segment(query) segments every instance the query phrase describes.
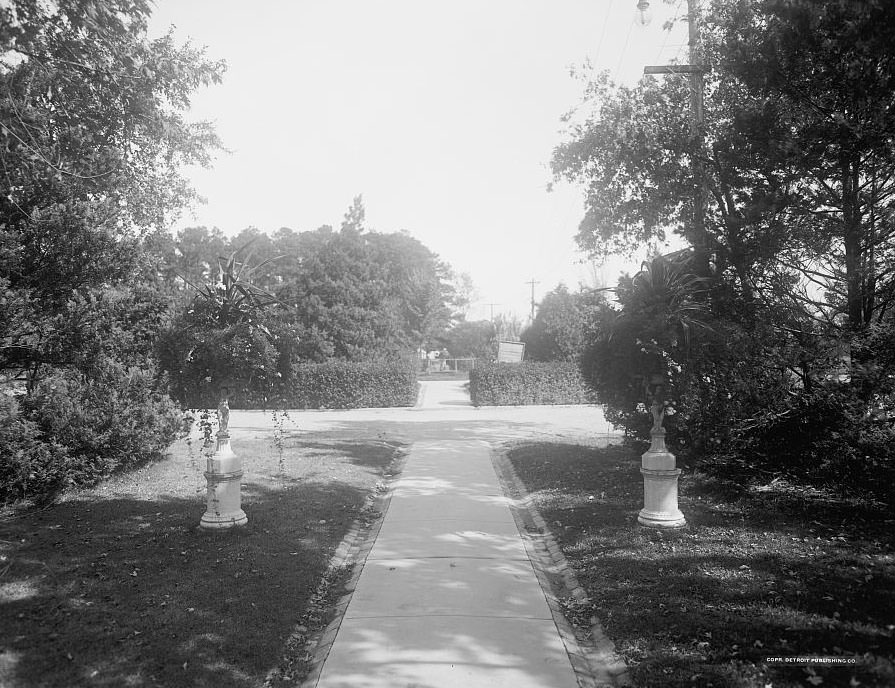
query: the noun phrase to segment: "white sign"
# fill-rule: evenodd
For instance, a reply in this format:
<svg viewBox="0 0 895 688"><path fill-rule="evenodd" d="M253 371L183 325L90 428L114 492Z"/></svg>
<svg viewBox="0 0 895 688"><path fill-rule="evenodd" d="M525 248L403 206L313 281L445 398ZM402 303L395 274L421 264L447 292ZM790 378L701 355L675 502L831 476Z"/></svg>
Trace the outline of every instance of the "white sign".
<svg viewBox="0 0 895 688"><path fill-rule="evenodd" d="M519 342L499 341L497 361L499 362L520 363L523 359L525 346L524 342Z"/></svg>

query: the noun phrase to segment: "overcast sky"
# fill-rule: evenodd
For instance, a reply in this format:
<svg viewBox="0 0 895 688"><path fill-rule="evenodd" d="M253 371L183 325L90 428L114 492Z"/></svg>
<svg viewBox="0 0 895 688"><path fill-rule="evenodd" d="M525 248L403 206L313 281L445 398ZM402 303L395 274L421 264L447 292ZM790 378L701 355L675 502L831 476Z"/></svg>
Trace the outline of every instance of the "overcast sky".
<svg viewBox="0 0 895 688"><path fill-rule="evenodd" d="M581 191L563 184L548 193L550 152L562 140L560 116L578 103L583 86L569 76L569 67L589 61L629 83L638 79L644 64L661 64L677 56L686 59L685 24L670 34L661 29L664 18L683 11L682 3L653 2L654 20L647 29L634 24L635 0L378 0L156 0L152 34L160 34L173 24L178 39L207 47L209 56L229 62L224 84L201 90L193 100L193 118L213 120L231 154L219 157L212 171L194 171L190 176L208 203L180 224L216 226L230 236L251 225L271 233L283 225L303 232L327 224L337 227L354 196L363 194L369 228L380 232L407 230L456 269L470 274L481 296L470 318L487 318L492 310L527 316L533 279L536 300L563 281L571 288L593 279L593 269L575 248L574 237L583 212ZM614 281L619 265L605 267L605 278Z"/></svg>

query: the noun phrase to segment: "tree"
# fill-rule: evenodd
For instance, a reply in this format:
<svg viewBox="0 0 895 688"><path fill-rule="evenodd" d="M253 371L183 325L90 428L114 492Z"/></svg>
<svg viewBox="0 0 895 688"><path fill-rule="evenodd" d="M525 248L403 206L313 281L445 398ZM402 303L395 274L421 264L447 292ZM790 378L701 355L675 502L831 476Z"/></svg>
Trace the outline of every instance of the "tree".
<svg viewBox="0 0 895 688"><path fill-rule="evenodd" d="M478 292L470 274L466 272L463 272L458 274L454 274L452 280L453 284L454 296L453 305L456 311L455 318L462 321L467 317L470 307L478 298Z"/></svg>
<svg viewBox="0 0 895 688"><path fill-rule="evenodd" d="M219 228L187 227L178 231L173 244L173 255L167 256L176 277L183 281L185 287L188 283L199 284L215 280L219 267L219 259L228 254L230 243Z"/></svg>
<svg viewBox="0 0 895 688"><path fill-rule="evenodd" d="M316 360L332 356L350 360L376 355L414 351L442 332L450 322L451 313L448 306L452 299L449 268L423 244L406 233L380 233L364 229L364 207L358 196L347 212L341 229L337 233L328 227L295 235L283 233L281 237L284 259L272 266L281 273L273 276L279 285L276 290L277 297L291 309L291 317L305 341L300 347L304 355Z"/></svg>
<svg viewBox="0 0 895 688"><path fill-rule="evenodd" d="M158 379L153 353L158 335L170 316L164 260L149 253L172 248L161 234L182 209L196 198L181 171L184 164L208 165L219 142L210 124L186 122L190 96L198 86L220 81L224 64L208 60L201 50L175 44L172 34L150 41L146 32L151 3L145 0L11 0L0 5L0 296L0 368L9 377L26 377L27 393L18 403L0 406L0 421L9 431L3 441L21 448L5 454L0 498L27 497L102 478L115 468L148 459L170 445L181 423L180 415Z"/></svg>
<svg viewBox="0 0 895 688"><path fill-rule="evenodd" d="M546 294L540 303L534 322L521 334L521 339L526 345L526 358L538 361L576 361L585 344L588 322L605 302L601 292L594 290L584 290L571 294L564 285L560 284L552 291Z"/></svg>
<svg viewBox="0 0 895 688"><path fill-rule="evenodd" d="M0 195L0 245L18 247L4 253L0 285L14 295L15 312L6 312L11 325L0 349L0 368L26 370L33 386L43 366L66 365L65 357L48 354L45 344L55 325L64 320L70 295L97 295L110 285L125 285L139 273L144 238L170 221L194 196L180 170L184 164L208 164L219 143L209 124L185 122L191 92L201 84L219 81L224 65L207 60L202 51L176 45L171 34L153 41L145 37L150 4L141 0L115 0L105 3L76 0L56 3L16 0L0 9L0 162L3 186Z"/></svg>
<svg viewBox="0 0 895 688"><path fill-rule="evenodd" d="M703 39L695 57L707 67L705 121L700 137L688 135L685 83L680 78L644 79L634 88L615 87L604 74L591 77L586 89L590 111L572 116L566 141L554 151L553 166L557 177L581 183L586 190L586 214L579 231L579 244L595 257L656 242L672 232L694 247L707 247L711 266L693 301L716 334L700 336L697 349L685 356L681 328L661 329L670 322L637 297L592 338L589 360L601 362L589 370L605 399L618 409L631 402L633 376L647 374L663 359L676 389L674 425L704 450L728 434L728 447L801 461L797 455L835 462L859 456L853 449L892 435L867 420L891 405L892 360L876 345L890 340L895 255L892 229L895 206L895 117L891 105L895 91L894 6L874 0L794 3L783 0L715 0L697 17ZM690 221L693 187L703 183L707 196L705 224ZM835 442L823 440L805 420L814 414L839 433ZM643 273L618 298L632 298L653 280ZM768 437L787 438L800 450L789 454ZM694 176L696 166L705 170L702 180ZM838 429L849 426L848 442Z"/></svg>
<svg viewBox="0 0 895 688"><path fill-rule="evenodd" d="M452 315L449 306L453 298L454 290L450 283L451 269L418 240L403 232L387 234L373 233L369 235L371 258L376 266L376 272L383 283L383 293L378 300L390 310L386 319L389 323L389 333L385 338L389 345L399 349L414 350L426 346L447 329Z"/></svg>
<svg viewBox="0 0 895 688"><path fill-rule="evenodd" d="M790 301L790 306L828 329L846 321L853 331L887 314L893 293L892 272L884 266L891 259L895 117L890 108L895 60L889 38L895 23L895 9L888 3L846 1L793 3L776 0L742 0L713 3L702 22L701 58L708 66L704 147L687 132L686 96L681 79L645 79L634 89L616 88L601 74L586 86L595 110L583 121L570 125L569 140L554 151L553 167L559 177L582 182L587 189L587 213L579 231L579 244L594 255L662 239L671 230L694 244L710 247L714 277L752 306L755 298ZM704 237L694 235L702 229L688 221L694 180L692 160L702 158L708 198Z"/></svg>
<svg viewBox="0 0 895 688"><path fill-rule="evenodd" d="M476 321L464 321L457 323L444 334L442 339L451 356L455 358L472 357L484 360L493 360L496 353L496 330L494 324L488 320Z"/></svg>
<svg viewBox="0 0 895 688"><path fill-rule="evenodd" d="M510 314L502 313L495 316L492 321L496 331L498 339L502 341L519 341L523 327L523 322L517 314L513 313Z"/></svg>
<svg viewBox="0 0 895 688"><path fill-rule="evenodd" d="M790 186L781 212L787 240L778 262L781 270L794 271L831 294L830 300L809 299L810 305L833 323L842 314L854 331L885 315L895 295L891 264L895 245L891 222L895 189L895 114L891 106L895 82L895 54L890 37L895 26L895 6L869 0L802 3L787 3L776 0L715 4L709 20L719 72L734 79L749 96L732 128L747 141L780 185Z"/></svg>

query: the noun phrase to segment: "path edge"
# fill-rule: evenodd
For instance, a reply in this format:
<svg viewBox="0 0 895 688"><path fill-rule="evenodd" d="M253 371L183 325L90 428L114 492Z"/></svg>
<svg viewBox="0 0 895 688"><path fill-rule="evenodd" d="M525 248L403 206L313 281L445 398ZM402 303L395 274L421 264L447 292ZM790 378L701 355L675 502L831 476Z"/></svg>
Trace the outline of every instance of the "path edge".
<svg viewBox="0 0 895 688"><path fill-rule="evenodd" d="M310 656L308 673L290 683L298 688L317 688L325 662L331 650L368 556L373 547L383 524L394 491L393 483L400 478L410 452L410 445L400 448L388 466L386 474L377 486L377 490L367 497L367 501L330 558L323 575L322 581L342 569L351 568L351 575L340 585L341 593L336 602L329 609L330 621L322 628L310 634L301 646Z"/></svg>
<svg viewBox="0 0 895 688"><path fill-rule="evenodd" d="M523 483L516 472L508 456L510 450L521 443L517 441L491 446L491 460L504 493L510 500L510 509L572 665L580 688L622 688L631 685L628 668L595 615L590 617L589 638L578 633L562 611L563 600L583 605L588 603L589 599Z"/></svg>

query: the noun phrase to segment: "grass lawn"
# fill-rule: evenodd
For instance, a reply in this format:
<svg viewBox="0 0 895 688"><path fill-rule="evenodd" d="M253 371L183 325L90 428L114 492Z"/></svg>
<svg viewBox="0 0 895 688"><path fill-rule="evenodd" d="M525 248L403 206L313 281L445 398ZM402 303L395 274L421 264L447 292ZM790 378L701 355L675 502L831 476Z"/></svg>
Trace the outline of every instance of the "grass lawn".
<svg viewBox="0 0 895 688"><path fill-rule="evenodd" d="M70 493L61 502L41 510L4 512L0 517L0 681L2 688L105 686L209 687L284 685L308 669L302 655L302 639L326 623L328 561L355 518L371 515L369 497L400 455L400 445L340 435L285 433L280 454L270 433L260 432L249 438L234 437L233 450L244 460L243 507L250 519L246 527L232 531L206 532L197 527L204 508L204 459L183 441L175 445L168 459L113 479L93 489Z"/></svg>
<svg viewBox="0 0 895 688"><path fill-rule="evenodd" d="M780 688L795 686L895 686L895 528L891 484L879 489L890 501L841 494L781 481L763 485L745 479L723 481L702 473L684 472L680 482L681 507L689 526L678 532L658 532L636 526L636 516L643 503L639 455L625 447L600 448L567 444L539 443L515 446L508 455L589 596L591 608L578 610L584 620L594 613L627 662L634 685L642 687L725 686ZM856 660L845 667L767 664L766 657L837 656Z"/></svg>

